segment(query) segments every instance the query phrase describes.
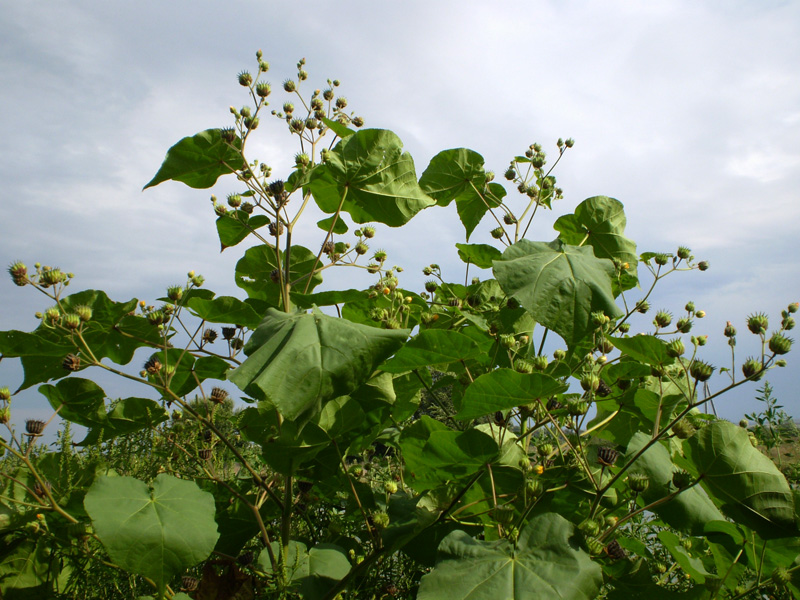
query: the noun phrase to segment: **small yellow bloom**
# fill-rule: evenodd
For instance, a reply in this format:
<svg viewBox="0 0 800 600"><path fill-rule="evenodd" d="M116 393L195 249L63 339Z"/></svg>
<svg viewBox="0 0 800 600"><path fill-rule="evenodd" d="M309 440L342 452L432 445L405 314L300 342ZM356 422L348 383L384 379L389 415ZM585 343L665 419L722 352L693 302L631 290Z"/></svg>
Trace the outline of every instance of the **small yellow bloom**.
<svg viewBox="0 0 800 600"><path fill-rule="evenodd" d="M541 475L543 473L544 469L543 465L539 464L534 467L534 471L537 475Z"/></svg>

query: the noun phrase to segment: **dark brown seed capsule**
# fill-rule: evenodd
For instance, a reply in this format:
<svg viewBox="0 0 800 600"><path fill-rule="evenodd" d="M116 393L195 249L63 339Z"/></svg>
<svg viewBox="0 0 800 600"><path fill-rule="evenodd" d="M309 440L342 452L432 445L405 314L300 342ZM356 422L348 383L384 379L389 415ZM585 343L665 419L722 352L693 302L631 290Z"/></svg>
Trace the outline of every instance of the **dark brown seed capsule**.
<svg viewBox="0 0 800 600"><path fill-rule="evenodd" d="M80 359L77 355L73 354L68 354L64 359L62 363L62 367L66 370L71 371L79 371L81 364Z"/></svg>
<svg viewBox="0 0 800 600"><path fill-rule="evenodd" d="M598 450L598 461L601 465L608 466L608 467L613 466L618 458L619 454L616 450L610 447L600 447Z"/></svg>
<svg viewBox="0 0 800 600"><path fill-rule="evenodd" d="M213 451L211 448L203 448L198 451L198 455L201 459L205 460L209 460L212 457Z"/></svg>
<svg viewBox="0 0 800 600"><path fill-rule="evenodd" d="M626 558L626 553L617 540L613 540L606 546L605 550L608 556L614 560L618 560Z"/></svg>
<svg viewBox="0 0 800 600"><path fill-rule="evenodd" d="M182 589L189 592L194 591L198 588L199 581L197 578L190 576L183 576L181 581Z"/></svg>
<svg viewBox="0 0 800 600"><path fill-rule="evenodd" d="M31 419L26 420L26 431L28 435L35 436L41 435L45 426L45 422L41 420Z"/></svg>

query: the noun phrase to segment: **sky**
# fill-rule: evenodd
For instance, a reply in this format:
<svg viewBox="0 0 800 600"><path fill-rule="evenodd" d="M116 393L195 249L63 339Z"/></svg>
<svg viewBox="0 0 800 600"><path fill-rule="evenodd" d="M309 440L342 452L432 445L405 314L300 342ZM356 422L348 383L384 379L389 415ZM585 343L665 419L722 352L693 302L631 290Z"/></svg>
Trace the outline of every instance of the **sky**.
<svg viewBox="0 0 800 600"><path fill-rule="evenodd" d="M233 282L233 269L245 247L220 252L209 197L236 191L235 182L222 178L212 190L194 190L173 181L142 192L159 167L167 149L185 135L232 124L228 107L247 101L235 78L242 69L255 69L255 50L263 50L276 108L285 100L280 83L296 74L296 61L305 57L309 90L337 77L350 106L368 126L396 131L415 161L418 177L438 151L464 146L483 154L487 168L501 174L511 158L538 141L555 157L555 139L571 137L577 142L554 171L565 197L534 223L529 239L553 240L552 222L588 197L605 194L623 202L628 220L627 236L638 242L638 251L674 252L682 244L712 268L666 279L657 289L653 306L679 313L689 299L708 314L691 332L711 336L703 358L720 367L731 361L722 331L729 319L739 330L737 362L758 352L757 340L745 330L746 315L765 311L775 327L786 304L800 300L800 200L800 1L632 1L374 2L139 1L133 4L85 1L0 2L0 124L7 140L0 148L0 259L61 266L76 275L70 290L103 289L115 300L154 299L195 269L218 295L244 296ZM387 249L390 263L403 266L402 287L421 290L424 266L435 259L453 281L464 276L453 245L465 239L453 205L432 215L422 213L401 231L378 227L377 246ZM35 312L49 307L47 299L0 279L0 329L33 330ZM297 149L278 120L264 119L250 150L280 176L288 176ZM800 418L798 358L788 355L789 367L767 375L787 413ZM746 384L716 404L720 415L733 420L761 407L755 402L756 384ZM14 397L13 421L50 416L47 402L33 389ZM0 362L0 385L18 386L22 373L12 360ZM312 248L320 236L311 213L299 234ZM364 287L370 284L341 271L331 286ZM469 241L490 244L488 219ZM111 380L105 390L114 397L128 393Z"/></svg>

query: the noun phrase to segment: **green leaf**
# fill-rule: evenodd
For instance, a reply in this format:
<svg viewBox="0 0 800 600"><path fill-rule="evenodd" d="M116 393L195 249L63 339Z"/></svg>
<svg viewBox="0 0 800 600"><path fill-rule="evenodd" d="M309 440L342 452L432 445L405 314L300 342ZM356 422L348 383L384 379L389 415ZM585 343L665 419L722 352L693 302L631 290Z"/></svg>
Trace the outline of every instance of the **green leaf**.
<svg viewBox="0 0 800 600"><path fill-rule="evenodd" d="M332 130L335 134L341 138L345 138L351 136L357 132L354 130L350 129L341 123L337 121L332 120L326 117L322 118L323 123Z"/></svg>
<svg viewBox="0 0 800 600"><path fill-rule="evenodd" d="M681 540L675 533L667 530L663 530L658 533L659 539L682 569L700 584L705 583L706 578L713 577L705 567L702 560L698 557L694 556L682 545Z"/></svg>
<svg viewBox="0 0 800 600"><path fill-rule="evenodd" d="M632 337L616 338L614 337L608 338L611 343L624 354L636 360L652 365L672 365L676 360L666 354L667 343L661 339L652 335L637 335Z"/></svg>
<svg viewBox="0 0 800 600"><path fill-rule="evenodd" d="M402 436L401 441L409 485L421 492L444 483L464 479L471 476L497 457L499 452L497 444L491 436L475 429L462 432L447 429L431 431L420 452L418 441L413 441L408 445L408 436ZM416 453L412 447L411 453L405 453L408 446L416 446Z"/></svg>
<svg viewBox="0 0 800 600"><path fill-rule="evenodd" d="M500 260L502 255L501 251L492 246L484 244L467 244L455 243L458 250L459 258L466 263L472 264L483 269L492 268L494 260Z"/></svg>
<svg viewBox="0 0 800 600"><path fill-rule="evenodd" d="M635 287L637 283L637 268L638 260L635 242L624 236L626 221L622 203L615 199L604 196L595 196L587 199L577 206L574 214L564 215L555 222L554 228L561 233L559 237L565 244L574 245L590 244L594 249L594 254L599 258L615 259L621 263L628 263L628 267L622 279L620 289L623 291Z"/></svg>
<svg viewBox="0 0 800 600"><path fill-rule="evenodd" d="M763 539L800 536L796 520L797 516L791 488L783 475L769 458L753 447L745 430L727 421L718 420L701 429L696 435L689 439L687 456L701 477L701 484L708 493L721 504L722 511L736 522L755 530Z"/></svg>
<svg viewBox="0 0 800 600"><path fill-rule="evenodd" d="M259 215L251 216L246 212L242 210L238 210L226 215L218 217L216 224L217 230L221 245L221 251L238 244L242 241L255 230L268 224L270 220L266 215Z"/></svg>
<svg viewBox="0 0 800 600"><path fill-rule="evenodd" d="M523 240L505 249L501 259L494 262L494 274L506 294L514 296L536 321L560 335L569 346L573 347L593 329L591 312L599 311L612 318L621 317L621 312L614 302L611 286L614 269L612 261L595 257L591 247L581 247L565 245L558 240L548 243Z"/></svg>
<svg viewBox="0 0 800 600"><path fill-rule="evenodd" d="M102 423L106 418L104 401L106 396L104 391L94 381L75 377L71 377L60 381L54 386L49 384L41 385L38 389L48 400L53 409L59 412L59 416L68 421L89 427Z"/></svg>
<svg viewBox="0 0 800 600"><path fill-rule="evenodd" d="M439 206L447 206L455 199L459 216L466 230L467 240L490 207L499 206L500 202L486 192L486 178L483 157L476 152L463 148L442 151L433 158L420 179L420 185L424 192L434 199ZM499 189L492 189L494 195L501 194L499 200L506 194L502 187L498 185Z"/></svg>
<svg viewBox="0 0 800 600"><path fill-rule="evenodd" d="M462 333L452 330L427 329L422 331L403 346L394 357L380 367L384 371L397 374L427 367L442 366L462 360L474 358L481 354L480 348L474 341Z"/></svg>
<svg viewBox="0 0 800 600"><path fill-rule="evenodd" d="M491 542L478 541L461 531L455 531L447 536L439 546L439 559L433 571L422 578L418 596L418 600L439 600L443 598L450 600L527 600L534 597L538 600L592 600L597 597L603 580L601 569L579 545L573 525L558 514L546 513L535 516L521 531L516 546L504 539Z"/></svg>
<svg viewBox="0 0 800 600"><path fill-rule="evenodd" d="M185 137L169 149L159 170L152 180L145 185L143 190L169 180L179 181L193 188L204 189L213 186L220 176L234 172L246 166L241 154L241 140L237 137L232 147L222 140L220 129L210 129L189 137Z"/></svg>
<svg viewBox="0 0 800 600"><path fill-rule="evenodd" d="M82 336L98 359L107 358L118 364L128 364L137 348L160 344L160 337L156 328L148 324L145 318L128 316L136 308L137 300L133 299L127 302L112 302L103 291L85 290L61 299L60 305L66 313L73 312L76 306L85 305L92 309L92 319L83 325ZM0 352L5 357L20 357L24 373L24 379L20 391L36 384L63 377L70 373L62 368L63 358L70 353L78 354L78 349L69 332L64 329L57 329L41 324L33 333L10 331L0 332Z"/></svg>
<svg viewBox="0 0 800 600"><path fill-rule="evenodd" d="M159 404L152 399L133 397L117 400L110 411L103 415L103 419L99 423L90 424L90 428L85 438L78 445L84 447L95 445L118 436L127 434L144 429L150 429L168 420L169 416L166 410Z"/></svg>
<svg viewBox="0 0 800 600"><path fill-rule="evenodd" d="M222 323L240 325L251 329L256 328L262 317L250 305L234 297L228 296L221 296L213 299L191 298L186 304L199 318L214 323Z"/></svg>
<svg viewBox="0 0 800 600"><path fill-rule="evenodd" d="M330 306L347 302L356 302L368 299L366 291L352 289L346 290L334 290L309 294L302 294L298 292L291 292L291 301L298 307L306 309L315 306Z"/></svg>
<svg viewBox="0 0 800 600"><path fill-rule="evenodd" d="M169 580L208 557L214 548L218 537L217 527L214 520L215 504L211 494L201 491L193 481L181 480L162 473L155 480L151 488L145 483L131 477L98 477L86 495L84 505L91 519L96 533L108 551L113 562L132 573L151 578L162 594Z"/></svg>
<svg viewBox="0 0 800 600"><path fill-rule="evenodd" d="M249 248L237 263L235 270L235 277L236 285L245 290L250 298L265 300L272 306L279 306L281 295L280 285L272 281L271 274L275 269L279 268L278 258L274 247L264 244ZM290 281L296 283L299 291L305 289L307 278L316 264L320 268L323 263L316 263L316 254L306 248L298 245L292 245L290 252ZM313 290L322 280L321 274L317 272L312 276L309 291ZM285 257L283 252L280 252L280 267L284 266Z"/></svg>
<svg viewBox="0 0 800 600"><path fill-rule="evenodd" d="M322 404L335 397L349 394L369 378L378 364L397 351L408 336L408 330L382 330L327 316L316 309L310 314L286 314L270 308L266 317L252 335L244 349L247 359L227 378L249 395L269 402L286 418L293 420L302 417L309 418L321 410Z"/></svg>
<svg viewBox="0 0 800 600"><path fill-rule="evenodd" d="M286 563L290 581L300 588L302 597L311 600L322 599L335 582L340 580L346 576L350 570L351 565L343 548L333 544L319 544L307 550L306 545L301 542L290 540ZM257 562L261 570L266 573L272 573L272 567L268 553L266 549L260 553ZM274 555L277 559L280 553L280 544L272 541L271 546Z"/></svg>
<svg viewBox="0 0 800 600"><path fill-rule="evenodd" d="M569 386L543 373L522 374L509 369L498 369L480 376L468 387L462 401L462 405L456 417L463 420L473 419L496 412L535 402L537 398L546 398L555 394L565 392Z"/></svg>
<svg viewBox="0 0 800 600"><path fill-rule="evenodd" d="M313 170L310 187L315 200L324 213L335 213L340 205L357 224L375 221L394 227L404 225L419 211L434 204L433 200L424 194L417 181L413 160L409 154L402 152L402 142L394 133L384 130L369 129L359 131L338 143L330 152L327 162Z"/></svg>
<svg viewBox="0 0 800 600"><path fill-rule="evenodd" d="M18 538L9 542L3 541L3 547L0 551L0 590L4 597L11 598L12 590L20 590L34 588L46 582L50 568L50 560L48 545L44 539L32 539Z"/></svg>
<svg viewBox="0 0 800 600"><path fill-rule="evenodd" d="M697 535L702 535L706 522L725 519L702 488L695 486L683 491L670 500L656 506L652 509L661 519L674 528ZM649 476L649 486L642 496L645 502L649 504L662 499L675 491L672 481L673 474L676 469L665 446L659 442L653 445L638 458L632 467L631 472L640 472ZM639 431L631 439L627 447L626 461L639 451L651 440L651 436Z"/></svg>
<svg viewBox="0 0 800 600"><path fill-rule="evenodd" d="M332 225L333 227L332 234L342 235L348 232L348 227L344 219L340 216L333 215L333 216L323 219L317 222L317 226L322 230L326 232L330 231Z"/></svg>

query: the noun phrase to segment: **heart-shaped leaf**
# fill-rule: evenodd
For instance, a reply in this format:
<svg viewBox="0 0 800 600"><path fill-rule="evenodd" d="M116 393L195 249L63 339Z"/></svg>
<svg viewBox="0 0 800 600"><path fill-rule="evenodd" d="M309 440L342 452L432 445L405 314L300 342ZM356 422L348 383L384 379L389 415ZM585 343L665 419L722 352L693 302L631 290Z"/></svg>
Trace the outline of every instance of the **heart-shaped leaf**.
<svg viewBox="0 0 800 600"><path fill-rule="evenodd" d="M518 299L520 303L538 322L559 334L572 348L592 330L591 312L599 311L612 318L620 316L621 312L614 302L611 283L614 275L614 266L610 260L597 258L589 246L582 247L567 245L558 240L548 243L523 240L505 249L501 259L494 261L494 275L504 291Z"/></svg>
<svg viewBox="0 0 800 600"><path fill-rule="evenodd" d="M211 187L221 175L231 173L245 166L240 150L242 141L237 137L232 146L223 140L220 129L210 129L192 136L183 138L169 149L159 170L152 180L145 185L143 190L168 180L180 181L193 188L202 189Z"/></svg>
<svg viewBox="0 0 800 600"><path fill-rule="evenodd" d="M799 536L793 493L786 479L769 458L753 447L745 430L727 421L718 420L703 428L689 440L687 457L692 463L701 479L701 483L711 496L720 503L724 513L735 521L753 529L764 539Z"/></svg>
<svg viewBox="0 0 800 600"><path fill-rule="evenodd" d="M533 518L521 532L515 546L506 539L490 542L476 540L462 531L454 531L441 542L438 550L439 556L437 564L433 571L422 578L418 600L439 600L443 598L450 600L526 600L533 598L540 600L590 600L596 598L603 580L601 569L578 544L573 525L556 513L543 513Z"/></svg>
<svg viewBox="0 0 800 600"><path fill-rule="evenodd" d="M152 579L162 593L167 583L171 578L207 558L215 547L218 535L215 519L215 503L212 495L199 489L193 481L183 480L161 473L154 481L152 487L132 477L99 477L85 495L84 506L92 521L95 531L116 564L128 571Z"/></svg>
<svg viewBox="0 0 800 600"><path fill-rule="evenodd" d="M304 414L307 419L319 412L323 403L335 397L349 394L369 378L377 366L399 349L409 334L408 330L383 330L328 316L316 309L311 313L288 314L269 308L266 317L254 332L244 348L247 359L227 378L249 395L269 402L286 418L294 420Z"/></svg>
<svg viewBox="0 0 800 600"><path fill-rule="evenodd" d="M350 215L356 223L379 222L394 227L401 226L410 220L417 212L434 204L434 200L426 195L417 182L413 160L409 154L402 151L402 142L394 133L385 130L369 129L357 132L338 143L329 153L326 163L315 168L311 179L310 188L315 200L322 211L328 213L335 213L339 207Z"/></svg>

